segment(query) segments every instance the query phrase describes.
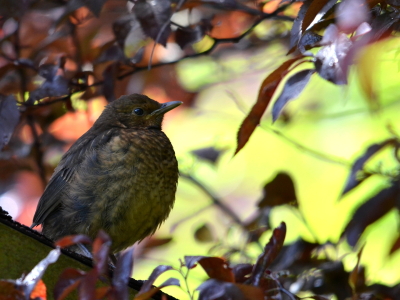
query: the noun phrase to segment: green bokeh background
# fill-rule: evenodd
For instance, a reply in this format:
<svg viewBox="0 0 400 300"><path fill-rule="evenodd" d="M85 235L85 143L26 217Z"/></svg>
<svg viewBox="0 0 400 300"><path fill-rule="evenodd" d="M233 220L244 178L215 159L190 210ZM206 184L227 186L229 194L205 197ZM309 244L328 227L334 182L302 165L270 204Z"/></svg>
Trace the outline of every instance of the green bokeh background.
<svg viewBox="0 0 400 300"><path fill-rule="evenodd" d="M266 49L228 53L220 58L205 57L185 60L176 65L180 81L187 90L200 91L194 107L186 107L172 117L166 117L164 129L174 145L181 170L194 176L225 202L244 220L254 213L264 184L281 171L289 173L294 180L301 210L310 228L303 224L290 207L281 207L273 210L271 218L272 225L276 226L282 221L286 222L288 230L286 243L291 243L299 237L311 242L338 242L341 234L355 208L388 183L382 177L370 178L354 191L339 199L352 163L370 144L392 137L386 126L400 133L400 84L398 51L400 44L398 38L380 42L368 48L374 61L360 71L373 81L380 105L380 110L372 111L367 98L360 87L360 77L356 67L351 68L348 86L337 86L322 79L315 73L300 97L289 103L285 109L290 118L289 122L278 121L273 125L269 108L247 145L235 157L236 135L241 123L257 98L259 87L265 76L287 58L282 55L286 50L278 44L272 44ZM146 279L154 267L161 264L170 264L178 268L180 259L187 255L207 255L209 250L215 243L197 241L194 237L195 230L206 223L210 226L217 241L223 244L242 248L245 242L245 237L226 215L212 206L179 225L173 232L173 241L148 254L147 259L136 261L133 277L137 279ZM398 213L393 211L368 228L358 244L366 244L361 261L367 267L367 281L392 285L400 281L400 254L387 255L398 233ZM170 235L172 225L211 203L209 198L193 184L181 178L179 183L175 208L158 233L159 237ZM214 166L196 159L189 151L212 146L225 151ZM357 249L352 251L345 243L341 243L333 253L331 259L343 259L347 270L351 270L355 266ZM373 169L381 162L383 170L392 170L397 167L388 150L369 163ZM206 277L199 267L190 272L190 288L195 288ZM166 288L166 292L182 299L188 296L177 288ZM261 251L255 245L245 251L255 259ZM169 277L178 277L176 272L168 272L155 283L159 284ZM270 233L262 235L262 242L267 242ZM281 132L286 138L276 134L271 129ZM307 150L300 148L297 144L304 146ZM370 62L365 58L362 63Z"/></svg>

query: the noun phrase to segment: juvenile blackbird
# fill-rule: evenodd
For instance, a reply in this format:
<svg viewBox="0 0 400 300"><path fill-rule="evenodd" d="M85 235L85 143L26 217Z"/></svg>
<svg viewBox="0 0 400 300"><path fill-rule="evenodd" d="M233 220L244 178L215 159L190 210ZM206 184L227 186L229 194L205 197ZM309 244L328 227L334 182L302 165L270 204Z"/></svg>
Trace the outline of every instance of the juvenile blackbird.
<svg viewBox="0 0 400 300"><path fill-rule="evenodd" d="M161 104L143 95L134 94L127 96L123 96L108 105L93 126L72 145L62 158L39 201L33 220L32 227L42 224L44 235L53 240L72 234L85 234L94 239L100 229L106 231L112 239L111 251L115 253L124 249L152 234L168 216L174 204L178 175L178 166L173 148L167 136L160 130L164 114L182 104L179 100Z"/></svg>

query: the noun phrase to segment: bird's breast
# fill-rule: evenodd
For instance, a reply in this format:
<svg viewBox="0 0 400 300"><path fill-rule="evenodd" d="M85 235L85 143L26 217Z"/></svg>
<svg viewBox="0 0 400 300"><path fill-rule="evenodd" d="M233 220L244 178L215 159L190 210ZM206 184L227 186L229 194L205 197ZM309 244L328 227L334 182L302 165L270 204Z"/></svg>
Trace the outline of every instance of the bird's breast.
<svg viewBox="0 0 400 300"><path fill-rule="evenodd" d="M97 159L103 170L98 175L96 185L102 185L96 197L98 199L92 207L93 215L98 211L102 212L92 226L92 230L105 229L113 239L113 248L118 251L154 232L157 228L167 217L174 203L178 174L178 167L173 148L168 138L161 130L127 131L111 139L109 145L97 153Z"/></svg>

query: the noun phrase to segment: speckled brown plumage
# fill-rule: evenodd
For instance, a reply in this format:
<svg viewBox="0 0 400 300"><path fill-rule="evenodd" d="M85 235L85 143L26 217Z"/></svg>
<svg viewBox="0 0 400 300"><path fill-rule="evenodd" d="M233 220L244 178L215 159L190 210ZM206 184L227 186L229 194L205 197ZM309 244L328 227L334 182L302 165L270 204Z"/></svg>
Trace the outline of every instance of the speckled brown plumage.
<svg viewBox="0 0 400 300"><path fill-rule="evenodd" d="M161 104L143 95L134 94L129 96L124 96L109 104L90 130L80 137L64 155L49 182L44 193L39 202L32 226L43 224L43 234L54 240L69 234L86 234L94 238L100 229L105 230L113 240L112 251L117 252L152 234L168 216L173 207L178 177L178 167L173 148L168 138L161 130L161 125L164 114L182 103L177 101Z"/></svg>

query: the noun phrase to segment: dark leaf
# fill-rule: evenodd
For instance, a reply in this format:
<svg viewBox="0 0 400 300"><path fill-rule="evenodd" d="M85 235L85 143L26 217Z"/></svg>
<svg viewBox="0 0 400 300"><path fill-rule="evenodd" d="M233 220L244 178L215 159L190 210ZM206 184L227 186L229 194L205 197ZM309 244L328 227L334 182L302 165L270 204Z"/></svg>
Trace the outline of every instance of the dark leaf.
<svg viewBox="0 0 400 300"><path fill-rule="evenodd" d="M202 19L197 25L189 27L180 27L176 30L175 35L175 39L176 43L181 47L182 50L185 46L198 42L203 38L206 33L211 31L212 27L210 20L206 19Z"/></svg>
<svg viewBox="0 0 400 300"><path fill-rule="evenodd" d="M68 2L74 2L74 5L70 4L71 8L76 8L73 10L75 10L82 6L86 6L96 17L99 17L101 10L104 4L107 0L71 0Z"/></svg>
<svg viewBox="0 0 400 300"><path fill-rule="evenodd" d="M305 53L306 50L313 47L322 40L322 36L311 31L306 31L303 36L302 36L298 45L298 47L301 53Z"/></svg>
<svg viewBox="0 0 400 300"><path fill-rule="evenodd" d="M180 286L180 283L178 279L174 278L169 278L162 284L158 287L154 288L151 289L146 292L142 293L139 292L135 297L134 300L145 300L149 299L156 293L161 289L164 287L171 286Z"/></svg>
<svg viewBox="0 0 400 300"><path fill-rule="evenodd" d="M290 41L289 48L292 50L288 52L291 53L293 48L296 47L303 33L302 26L304 20L305 14L306 14L309 7L313 2L320 2L318 1L307 0L303 2L303 3L296 18L293 23L290 35Z"/></svg>
<svg viewBox="0 0 400 300"><path fill-rule="evenodd" d="M200 242L210 242L214 241L214 237L213 233L210 228L207 224L203 224L203 225L196 229L195 233L194 234L195 239Z"/></svg>
<svg viewBox="0 0 400 300"><path fill-rule="evenodd" d="M210 162L213 164L215 164L217 160L222 152L222 151L215 149L217 148L211 147L206 147L208 148L203 148L191 151L191 152L199 158Z"/></svg>
<svg viewBox="0 0 400 300"><path fill-rule="evenodd" d="M258 204L260 208L269 206L269 207L273 206L277 206L287 204L291 204L297 207L297 199L294 185L293 181L289 175L280 171L273 180L269 182L264 186L263 193L263 197Z"/></svg>
<svg viewBox="0 0 400 300"><path fill-rule="evenodd" d="M357 261L356 265L352 271L349 276L349 283L352 288L354 293L357 294L361 292L365 287L365 274L364 269L361 265L360 267L360 262L362 254L365 244L364 244L359 251L357 255Z"/></svg>
<svg viewBox="0 0 400 300"><path fill-rule="evenodd" d="M174 269L170 266L166 265L159 265L159 266L155 268L149 277L149 279L144 282L140 290L137 295L138 296L148 292L153 289L152 288L152 287L156 279L163 273L169 270L173 270Z"/></svg>
<svg viewBox="0 0 400 300"><path fill-rule="evenodd" d="M6 19L13 17L21 17L26 11L29 7L32 1L30 0L21 0L17 1L11 0L0 0L0 16L1 16Z"/></svg>
<svg viewBox="0 0 400 300"><path fill-rule="evenodd" d="M11 95L5 96L0 94L0 152L6 144L7 145L14 131L15 126L18 124L20 114L17 105L15 97Z"/></svg>
<svg viewBox="0 0 400 300"><path fill-rule="evenodd" d="M127 60L124 53L122 48L118 45L113 42L110 42L103 46L102 49L100 56L96 59L95 63L97 64L105 62L124 62Z"/></svg>
<svg viewBox="0 0 400 300"><path fill-rule="evenodd" d="M359 207L354 214L351 221L347 225L343 233L345 235L350 246L354 247L367 226L371 224L383 216L395 207L396 201L399 196L399 182L393 182L390 187L382 190Z"/></svg>
<svg viewBox="0 0 400 300"><path fill-rule="evenodd" d="M316 55L315 68L321 77L338 85L342 85L347 83L347 74L348 66L343 64L344 62L351 63L349 60L345 60L353 44L352 42L346 34L338 31L337 25L331 24L326 30L323 38L321 44L326 46L321 48Z"/></svg>
<svg viewBox="0 0 400 300"><path fill-rule="evenodd" d="M395 241L392 246L390 250L390 254L392 254L396 252L396 251L400 249L400 235Z"/></svg>
<svg viewBox="0 0 400 300"><path fill-rule="evenodd" d="M30 295L39 281L42 277L47 269L49 265L57 261L61 253L59 248L53 250L48 254L46 258L41 261L26 275L22 281L22 282L24 286L24 291L25 295Z"/></svg>
<svg viewBox="0 0 400 300"><path fill-rule="evenodd" d="M212 278L223 281L230 282L234 282L234 275L231 268L230 268L228 264L224 259L216 257L204 257L200 259L199 258L198 262L202 267L210 278Z"/></svg>
<svg viewBox="0 0 400 300"><path fill-rule="evenodd" d="M150 37L156 42L162 44L160 45L166 46L167 40L169 36L171 31L170 24L170 18L172 14L171 5L170 0L136 0L134 6L133 11L141 26L145 34Z"/></svg>
<svg viewBox="0 0 400 300"><path fill-rule="evenodd" d="M79 294L79 300L96 300L96 284L98 277L98 272L97 268L93 268L93 269L86 273L86 274L82 279L81 284L80 282L78 292Z"/></svg>
<svg viewBox="0 0 400 300"><path fill-rule="evenodd" d="M276 89L283 78L289 71L290 66L296 61L304 56L298 56L285 62L279 67L269 75L265 78L260 88L258 96L257 101L254 105L251 110L242 123L238 132L237 139L238 143L236 148L235 153L236 154L243 148L248 141L253 132L260 122L261 118L268 106L274 94Z"/></svg>
<svg viewBox="0 0 400 300"><path fill-rule="evenodd" d="M48 97L56 97L63 96L69 94L69 87L68 80L61 75L57 75L51 79L46 79L44 83L37 89L31 92L27 103L31 104L38 100ZM50 77L52 73L46 73L45 75Z"/></svg>
<svg viewBox="0 0 400 300"><path fill-rule="evenodd" d="M362 178L359 178L359 173L363 168L365 163L375 154L386 146L395 143L395 139L389 139L381 143L375 144L368 147L367 151L360 157L356 160L352 166L350 174L346 182L342 195L346 194L348 192L356 187L367 178L370 176L368 175Z"/></svg>
<svg viewBox="0 0 400 300"><path fill-rule="evenodd" d="M130 247L122 252L118 259L116 267L114 271L112 282L117 298L118 299L125 300L129 298L128 283L132 273L133 265L133 252L134 248Z"/></svg>
<svg viewBox="0 0 400 300"><path fill-rule="evenodd" d="M93 256L98 273L103 274L106 272L108 262L109 252L110 247L112 242L111 239L107 233L106 233L102 230L101 229L98 233L96 238L93 243Z"/></svg>
<svg viewBox="0 0 400 300"><path fill-rule="evenodd" d="M235 286L238 287L244 296L244 299L249 300L264 300L264 293L262 289L260 288L248 285L235 283Z"/></svg>
<svg viewBox="0 0 400 300"><path fill-rule="evenodd" d="M104 79L103 88L103 94L108 102L112 102L116 99L114 91L115 80L116 80L117 67L116 63L113 63L110 65L104 70L103 75L103 81Z"/></svg>
<svg viewBox="0 0 400 300"><path fill-rule="evenodd" d="M22 289L18 284L16 281L10 280L0 280L0 299L3 300L26 300L27 298L24 293Z"/></svg>
<svg viewBox="0 0 400 300"><path fill-rule="evenodd" d="M125 40L129 33L132 27L132 22L134 22L133 18L129 15L115 21L112 28L118 44L121 49L124 49L125 44Z"/></svg>
<svg viewBox="0 0 400 300"><path fill-rule="evenodd" d="M167 244L171 242L173 239L172 237L162 238L157 238L153 236L146 240L143 251L145 251L153 249Z"/></svg>
<svg viewBox="0 0 400 300"><path fill-rule="evenodd" d="M289 101L299 96L299 95L303 90L307 84L311 77L311 75L315 73L315 69L307 69L299 72L291 76L286 82L282 92L274 104L272 109L273 123L277 120L281 113L283 108L287 103Z"/></svg>
<svg viewBox="0 0 400 300"><path fill-rule="evenodd" d="M209 279L200 285L197 289L199 292L199 300L208 300L221 299L238 300L242 300L246 299L240 289L234 284L229 282L225 282L214 279Z"/></svg>
<svg viewBox="0 0 400 300"><path fill-rule="evenodd" d="M283 221L279 227L275 228L271 237L268 243L265 247L263 253L259 256L255 265L251 276L248 281L248 283L254 286L260 286L266 270L271 263L272 263L279 253L283 246L284 241L286 234L286 225Z"/></svg>
<svg viewBox="0 0 400 300"><path fill-rule="evenodd" d="M329 9L333 7L337 1L338 0L319 0L317 1L312 1L312 2L304 17L304 19L302 25L302 32L305 32L312 23L315 23L319 21Z"/></svg>
<svg viewBox="0 0 400 300"><path fill-rule="evenodd" d="M55 242L55 245L61 248L65 248L75 244L82 243L87 244L91 244L92 242L92 241L88 236L84 235L69 235L71 236L66 236L60 239Z"/></svg>
<svg viewBox="0 0 400 300"><path fill-rule="evenodd" d="M198 261L203 258L205 258L208 256L185 256L184 258L185 262L185 266L189 269L190 269L194 268L197 264Z"/></svg>
<svg viewBox="0 0 400 300"><path fill-rule="evenodd" d="M85 274L86 273L80 270L71 268L68 268L63 271L54 287L54 298L57 300L63 300L68 295L75 289L77 289L77 288L81 282Z"/></svg>
<svg viewBox="0 0 400 300"><path fill-rule="evenodd" d="M235 281L233 282L239 283L243 283L247 280L253 269L253 265L251 264L237 264L239 265L235 265L232 269L232 271L234 275Z"/></svg>

